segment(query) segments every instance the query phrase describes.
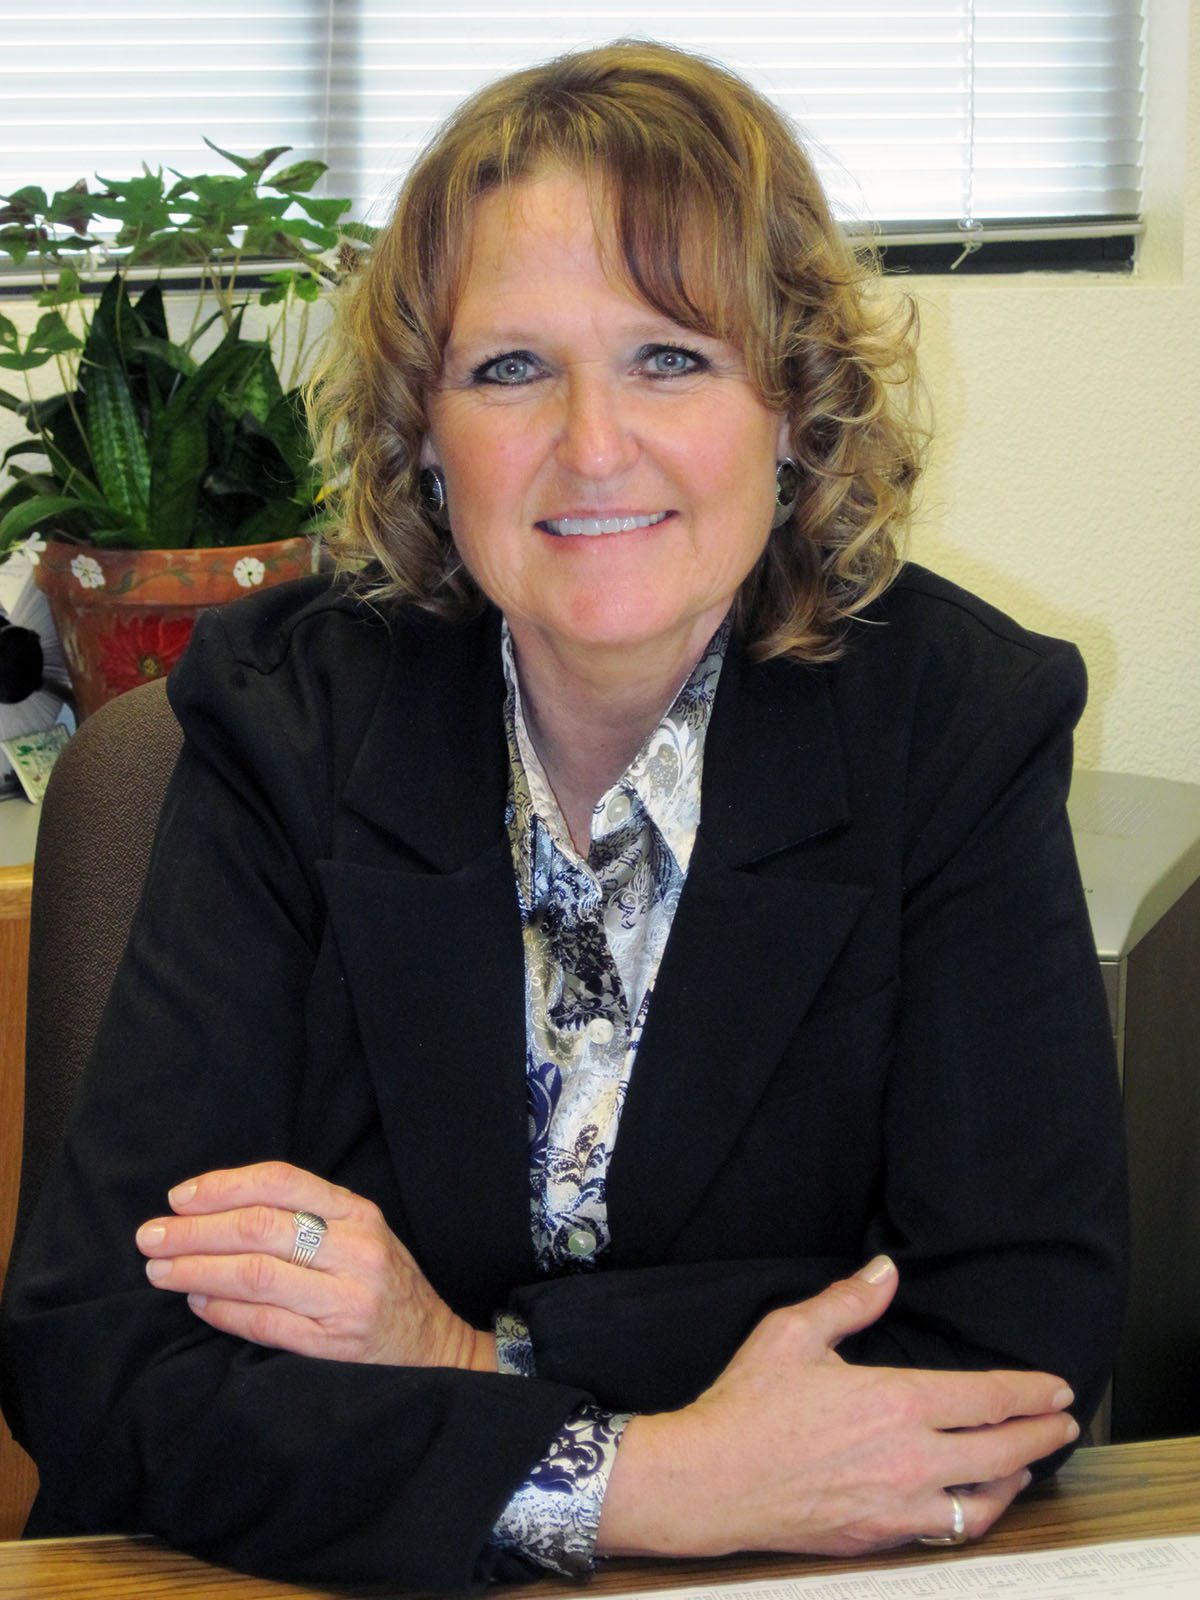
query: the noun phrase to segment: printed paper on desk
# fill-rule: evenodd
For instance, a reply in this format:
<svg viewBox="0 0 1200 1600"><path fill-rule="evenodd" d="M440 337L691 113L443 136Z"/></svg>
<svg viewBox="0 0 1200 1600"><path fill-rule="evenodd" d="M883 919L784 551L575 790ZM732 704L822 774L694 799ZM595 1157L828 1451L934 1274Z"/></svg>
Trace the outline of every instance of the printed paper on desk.
<svg viewBox="0 0 1200 1600"><path fill-rule="evenodd" d="M1119 1600L1126 1596L1144 1600L1196 1600L1200 1593L1200 1536L1083 1546L1024 1554L985 1555L863 1572L712 1585L671 1591L670 1600L958 1600L1099 1600Z"/></svg>

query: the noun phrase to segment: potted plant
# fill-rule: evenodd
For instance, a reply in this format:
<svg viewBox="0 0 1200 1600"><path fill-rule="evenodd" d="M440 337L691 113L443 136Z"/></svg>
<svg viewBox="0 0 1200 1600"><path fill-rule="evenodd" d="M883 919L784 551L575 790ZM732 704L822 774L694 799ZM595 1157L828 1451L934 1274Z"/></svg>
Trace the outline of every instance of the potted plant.
<svg viewBox="0 0 1200 1600"><path fill-rule="evenodd" d="M195 176L147 170L127 181L82 182L50 197L34 185L7 195L0 206L0 259L40 268L39 319L25 336L0 313L0 367L25 378L25 394L0 389L0 405L22 418L31 437L12 444L1 459L10 482L0 490L0 557L20 546L35 563L35 577L50 601L83 715L105 699L169 669L184 647L197 609L311 569L320 523L321 482L310 464L310 444L299 388L320 331L310 325L313 306L371 242L372 230L346 220L349 201L312 195L326 166L314 160L277 167L288 146L244 158L211 146L236 170ZM189 299L171 299L172 317L189 310L187 327L173 333L168 316L168 293L180 279ZM279 262L245 288L245 263Z"/></svg>

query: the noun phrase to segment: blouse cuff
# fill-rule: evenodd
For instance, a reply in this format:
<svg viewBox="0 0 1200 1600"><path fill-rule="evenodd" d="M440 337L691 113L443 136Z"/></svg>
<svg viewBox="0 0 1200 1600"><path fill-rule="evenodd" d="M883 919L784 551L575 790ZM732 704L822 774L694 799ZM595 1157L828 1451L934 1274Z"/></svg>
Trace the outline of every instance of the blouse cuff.
<svg viewBox="0 0 1200 1600"><path fill-rule="evenodd" d="M493 1528L492 1542L499 1547L516 1552L537 1565L569 1578L583 1578L592 1572L603 1500L620 1438L632 1414L607 1412L587 1403L570 1415L542 1458L511 1497Z"/></svg>
<svg viewBox="0 0 1200 1600"><path fill-rule="evenodd" d="M517 1314L507 1311L501 1311L495 1315L493 1322L496 1345L497 1368L501 1374L534 1377L536 1372L532 1340L527 1323Z"/></svg>

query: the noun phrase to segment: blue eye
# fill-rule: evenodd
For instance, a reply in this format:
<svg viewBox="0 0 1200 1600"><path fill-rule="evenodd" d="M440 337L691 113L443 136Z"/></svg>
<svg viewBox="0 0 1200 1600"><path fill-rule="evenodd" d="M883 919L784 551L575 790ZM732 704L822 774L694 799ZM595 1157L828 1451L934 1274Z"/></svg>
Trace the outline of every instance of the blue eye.
<svg viewBox="0 0 1200 1600"><path fill-rule="evenodd" d="M655 345L646 347L639 357L648 367L650 375L657 378L671 378L695 373L707 369L709 363L699 352L676 346Z"/></svg>
<svg viewBox="0 0 1200 1600"><path fill-rule="evenodd" d="M529 352L517 351L507 353L490 359L473 370L472 377L475 382L505 386L519 385L529 382L536 374L537 361Z"/></svg>

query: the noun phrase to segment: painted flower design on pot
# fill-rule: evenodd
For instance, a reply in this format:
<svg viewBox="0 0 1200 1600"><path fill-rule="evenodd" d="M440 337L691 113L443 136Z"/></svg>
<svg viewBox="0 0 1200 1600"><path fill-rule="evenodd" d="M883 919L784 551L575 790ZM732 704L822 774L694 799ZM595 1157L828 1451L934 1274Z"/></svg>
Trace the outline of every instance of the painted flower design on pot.
<svg viewBox="0 0 1200 1600"><path fill-rule="evenodd" d="M84 589L100 588L105 586L105 576L99 563L95 558L85 555L78 555L71 560L70 570Z"/></svg>
<svg viewBox="0 0 1200 1600"><path fill-rule="evenodd" d="M247 589L261 584L265 575L266 569L263 561L256 557L247 556L239 559L233 566L232 573L237 584Z"/></svg>
<svg viewBox="0 0 1200 1600"><path fill-rule="evenodd" d="M110 633L100 640L101 666L111 691L121 693L165 675L183 653L193 628L193 619L189 617L166 619L155 617L138 617L126 622L117 622Z"/></svg>

